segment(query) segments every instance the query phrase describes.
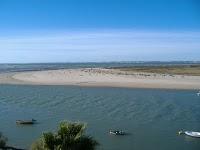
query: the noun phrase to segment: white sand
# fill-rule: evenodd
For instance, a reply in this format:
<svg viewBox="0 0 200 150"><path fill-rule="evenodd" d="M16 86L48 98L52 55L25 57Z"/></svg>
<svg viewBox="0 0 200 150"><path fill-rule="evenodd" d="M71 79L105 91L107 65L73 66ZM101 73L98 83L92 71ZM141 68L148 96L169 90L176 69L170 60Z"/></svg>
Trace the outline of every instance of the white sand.
<svg viewBox="0 0 200 150"><path fill-rule="evenodd" d="M200 76L191 76L173 75L161 74L141 73L137 72L133 73L110 69L93 68L93 69L88 68L86 69L68 69L58 70L40 71L24 72L16 73L0 74L0 84L25 84L48 85L67 85L90 86L95 86L118 87L124 87L145 88L156 88L179 89L200 89Z"/></svg>

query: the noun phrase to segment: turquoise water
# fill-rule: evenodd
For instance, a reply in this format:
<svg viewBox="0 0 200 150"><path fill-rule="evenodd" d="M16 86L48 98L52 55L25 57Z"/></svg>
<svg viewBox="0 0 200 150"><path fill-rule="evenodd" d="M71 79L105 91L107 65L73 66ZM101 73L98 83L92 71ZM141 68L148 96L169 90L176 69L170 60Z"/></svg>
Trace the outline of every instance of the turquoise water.
<svg viewBox="0 0 200 150"><path fill-rule="evenodd" d="M99 88L67 86L46 86L0 85L0 131L6 136L7 136L11 145L23 148L28 148L33 141L40 136L43 131L49 131L56 130L58 123L63 120L78 121L86 122L88 125L87 134L91 135L100 142L101 146L98 149L105 150L180 150L200 150L200 139L188 137L183 135L179 136L177 135L177 131L182 129L200 131L200 97L195 96L196 91L190 90L168 90L146 89L111 88ZM18 126L14 123L16 119L29 119L34 118L38 120L38 124L31 126ZM131 134L126 136L112 136L108 134L109 129L122 129Z"/></svg>

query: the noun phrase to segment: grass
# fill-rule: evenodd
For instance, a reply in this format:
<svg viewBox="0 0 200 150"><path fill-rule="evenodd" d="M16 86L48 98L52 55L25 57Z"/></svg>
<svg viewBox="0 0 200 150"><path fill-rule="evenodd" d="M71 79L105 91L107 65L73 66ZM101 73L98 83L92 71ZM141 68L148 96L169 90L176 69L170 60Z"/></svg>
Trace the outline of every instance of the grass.
<svg viewBox="0 0 200 150"><path fill-rule="evenodd" d="M131 73L137 72L150 73L166 74L179 75L185 75L200 76L200 65L170 65L172 66L169 65L165 66L143 66L127 67L116 67L112 69L119 69L121 71L125 71Z"/></svg>

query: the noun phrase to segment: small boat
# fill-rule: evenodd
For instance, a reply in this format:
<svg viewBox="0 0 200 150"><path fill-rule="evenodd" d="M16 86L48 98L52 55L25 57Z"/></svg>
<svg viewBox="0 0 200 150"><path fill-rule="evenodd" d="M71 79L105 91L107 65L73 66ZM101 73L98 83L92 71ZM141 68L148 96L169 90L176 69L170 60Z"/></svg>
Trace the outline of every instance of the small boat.
<svg viewBox="0 0 200 150"><path fill-rule="evenodd" d="M124 135L127 134L123 131L115 130L110 130L110 132L109 133L113 135Z"/></svg>
<svg viewBox="0 0 200 150"><path fill-rule="evenodd" d="M200 90L197 94L197 96L200 96Z"/></svg>
<svg viewBox="0 0 200 150"><path fill-rule="evenodd" d="M36 122L36 120L34 119L30 120L16 120L16 124L30 125L37 123Z"/></svg>
<svg viewBox="0 0 200 150"><path fill-rule="evenodd" d="M185 134L192 137L196 137L200 138L200 132L186 131L185 130Z"/></svg>
<svg viewBox="0 0 200 150"><path fill-rule="evenodd" d="M177 132L180 134L184 134L189 136L194 137L200 138L200 132L188 131L181 131Z"/></svg>

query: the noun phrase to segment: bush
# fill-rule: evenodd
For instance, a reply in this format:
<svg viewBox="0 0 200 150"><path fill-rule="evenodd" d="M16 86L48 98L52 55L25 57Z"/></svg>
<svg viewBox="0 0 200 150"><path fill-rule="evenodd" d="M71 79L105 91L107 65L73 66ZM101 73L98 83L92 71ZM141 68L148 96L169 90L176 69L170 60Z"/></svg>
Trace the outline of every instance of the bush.
<svg viewBox="0 0 200 150"><path fill-rule="evenodd" d="M0 133L0 148L2 148L6 146L7 138L3 136L1 132Z"/></svg>
<svg viewBox="0 0 200 150"><path fill-rule="evenodd" d="M32 144L31 149L34 150L95 150L97 145L98 145L98 142L91 137L84 134L86 126L85 124L79 123L64 122L60 123L58 130L56 133L49 132L47 133L43 133L42 137Z"/></svg>

